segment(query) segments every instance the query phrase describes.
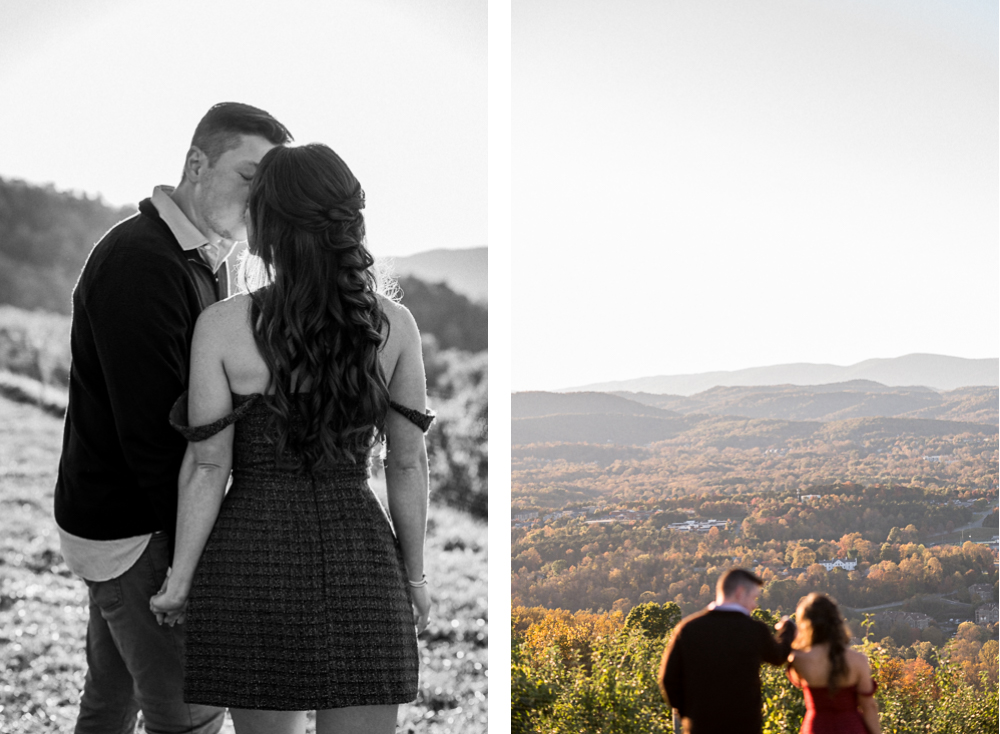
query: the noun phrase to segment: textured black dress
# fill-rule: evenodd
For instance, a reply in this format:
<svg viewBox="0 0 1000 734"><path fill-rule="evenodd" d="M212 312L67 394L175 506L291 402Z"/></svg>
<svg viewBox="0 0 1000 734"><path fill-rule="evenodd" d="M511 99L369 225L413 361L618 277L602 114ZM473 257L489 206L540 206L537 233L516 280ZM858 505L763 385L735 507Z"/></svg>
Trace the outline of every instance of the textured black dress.
<svg viewBox="0 0 1000 734"><path fill-rule="evenodd" d="M187 427L185 394L174 407L170 422L190 441L203 440L235 422L232 482L195 572L187 610L184 700L193 703L249 709L302 710L403 703L417 697L418 657L411 600L400 548L384 509L368 486L366 462L343 463L311 476L280 469L264 433L270 413L264 395L233 395L234 412L209 426ZM393 403L393 407L427 431L431 418Z"/></svg>

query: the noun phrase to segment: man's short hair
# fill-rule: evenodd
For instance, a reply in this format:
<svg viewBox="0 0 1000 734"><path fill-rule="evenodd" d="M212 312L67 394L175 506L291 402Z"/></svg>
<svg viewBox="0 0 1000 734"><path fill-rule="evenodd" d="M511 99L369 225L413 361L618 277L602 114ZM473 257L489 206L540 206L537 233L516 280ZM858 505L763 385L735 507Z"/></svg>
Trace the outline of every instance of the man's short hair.
<svg viewBox="0 0 1000 734"><path fill-rule="evenodd" d="M264 110L246 104L231 102L215 104L198 123L190 145L199 148L207 157L211 167L223 153L238 146L242 135L258 136L264 138L274 145L283 145L292 141L292 136L285 126Z"/></svg>
<svg viewBox="0 0 1000 734"><path fill-rule="evenodd" d="M740 568L732 568L719 577L717 584L717 593L721 593L725 597L730 597L741 587L761 587L763 584L763 580L755 574L747 570Z"/></svg>

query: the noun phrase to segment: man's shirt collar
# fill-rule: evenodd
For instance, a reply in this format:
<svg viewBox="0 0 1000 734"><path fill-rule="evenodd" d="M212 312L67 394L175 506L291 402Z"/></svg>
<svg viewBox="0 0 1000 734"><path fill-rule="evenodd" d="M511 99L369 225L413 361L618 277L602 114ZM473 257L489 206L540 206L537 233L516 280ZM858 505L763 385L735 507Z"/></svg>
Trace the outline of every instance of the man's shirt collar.
<svg viewBox="0 0 1000 734"><path fill-rule="evenodd" d="M222 240L217 243L210 243L208 239L188 218L170 196L175 187L168 186L155 186L153 192L151 202L176 239L182 249L186 251L196 250L213 272L217 271L232 251L236 243L228 240Z"/></svg>
<svg viewBox="0 0 1000 734"><path fill-rule="evenodd" d="M727 611L740 612L750 617L750 613L746 608L734 603L729 603L717 604L713 602L709 604L707 608L714 611Z"/></svg>

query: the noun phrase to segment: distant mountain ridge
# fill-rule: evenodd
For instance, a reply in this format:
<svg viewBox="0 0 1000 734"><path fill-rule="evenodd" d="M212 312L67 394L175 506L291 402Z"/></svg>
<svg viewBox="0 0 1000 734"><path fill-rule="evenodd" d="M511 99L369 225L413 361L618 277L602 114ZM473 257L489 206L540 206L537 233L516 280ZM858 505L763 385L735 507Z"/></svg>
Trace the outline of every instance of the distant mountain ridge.
<svg viewBox="0 0 1000 734"><path fill-rule="evenodd" d="M963 388L941 394L925 388L891 388L880 384L855 381L839 385L807 386L718 387L690 397L646 394L558 393L530 392L512 394L512 445L563 443L615 444L623 446L640 446L684 436L695 442L707 440L719 446L769 446L788 439L827 436L843 440L905 433L924 436L940 436L967 433L993 435L998 431L998 387Z"/></svg>
<svg viewBox="0 0 1000 734"><path fill-rule="evenodd" d="M895 358L866 360L850 366L823 364L795 363L751 368L740 370L677 375L655 376L591 384L557 390L561 392L593 391L610 392L625 391L690 396L715 387L792 385L813 386L862 380L874 381L888 387L921 386L947 392L961 387L1000 386L1000 358L971 359L929 354L911 354Z"/></svg>
<svg viewBox="0 0 1000 734"><path fill-rule="evenodd" d="M511 409L512 419L533 418L554 415L608 414L644 415L662 418L671 418L678 417L679 413L639 401L628 395L617 396L613 394L597 392L562 393L538 392L522 392L511 395Z"/></svg>
<svg viewBox="0 0 1000 734"><path fill-rule="evenodd" d="M997 424L1000 389L989 387L965 387L942 393L923 387L894 388L869 381L853 381L816 386L800 386L788 385L772 386L716 387L692 396L663 395L620 392L614 394L620 397L681 414L733 415L780 420L830 421L872 417L898 417L988 423ZM590 393L567 393L571 395Z"/></svg>
<svg viewBox="0 0 1000 734"><path fill-rule="evenodd" d="M444 282L454 291L460 293L475 302L486 304L488 300L488 247L476 247L467 249L438 249L427 251L404 257L386 257L379 260L387 262L397 277L412 276L431 284Z"/></svg>

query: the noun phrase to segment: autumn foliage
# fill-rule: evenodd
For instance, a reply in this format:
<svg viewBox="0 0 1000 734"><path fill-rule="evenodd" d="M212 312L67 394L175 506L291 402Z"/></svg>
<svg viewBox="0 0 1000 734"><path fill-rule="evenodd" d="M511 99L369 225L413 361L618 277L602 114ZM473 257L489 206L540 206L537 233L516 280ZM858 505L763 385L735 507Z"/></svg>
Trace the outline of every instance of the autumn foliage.
<svg viewBox="0 0 1000 734"><path fill-rule="evenodd" d="M599 614L516 606L512 619L512 734L566 734L588 732L674 734L669 707L661 700L655 676L660 657L680 616L676 605L648 603L636 606L626 618L618 612ZM978 644L985 666L976 670L966 667L965 648L957 644L933 664L921 658L907 659L898 656L898 650L865 640L858 648L871 660L883 731L898 733L977 734L995 729L997 722L996 639ZM805 710L801 691L790 684L781 668L765 665L761 667L763 734L791 734L798 732ZM983 637L983 629L963 625L956 640L970 642ZM758 609L753 616L772 626L778 615Z"/></svg>

